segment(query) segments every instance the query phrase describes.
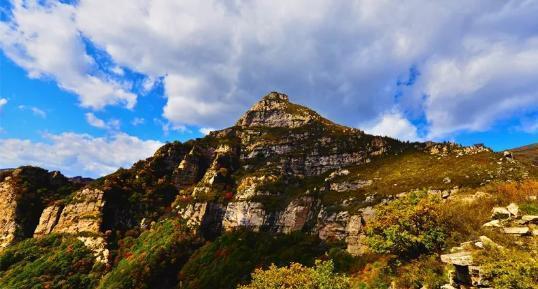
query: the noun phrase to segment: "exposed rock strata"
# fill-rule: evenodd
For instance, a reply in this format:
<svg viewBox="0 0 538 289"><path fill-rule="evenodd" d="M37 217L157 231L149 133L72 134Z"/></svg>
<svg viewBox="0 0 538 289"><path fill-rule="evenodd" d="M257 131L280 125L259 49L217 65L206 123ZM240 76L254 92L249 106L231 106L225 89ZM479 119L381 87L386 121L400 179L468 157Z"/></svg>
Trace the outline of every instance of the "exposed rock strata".
<svg viewBox="0 0 538 289"><path fill-rule="evenodd" d="M45 209L41 215L38 225L34 233L34 237L40 237L51 233L56 225L57 225L60 218L61 213L63 209L63 205L51 205Z"/></svg>
<svg viewBox="0 0 538 289"><path fill-rule="evenodd" d="M98 189L86 188L76 193L71 203L67 204L62 211L59 219L57 225L53 228L52 232L59 233L67 233L76 234L84 232L87 233L99 233L102 221L102 211L104 203L103 198L104 192Z"/></svg>
<svg viewBox="0 0 538 289"><path fill-rule="evenodd" d="M33 236L34 231L39 223L41 213L47 205L67 196L70 188L77 187L66 178L58 172L49 172L43 169L28 166L12 170L5 170L0 173L0 250L13 243Z"/></svg>
<svg viewBox="0 0 538 289"><path fill-rule="evenodd" d="M13 242L16 236L16 233L19 228L19 225L16 221L16 209L17 205L16 196L16 189L13 185L11 181L11 177L7 177L9 178L0 183L0 212L3 212L0 215L0 250L4 248Z"/></svg>

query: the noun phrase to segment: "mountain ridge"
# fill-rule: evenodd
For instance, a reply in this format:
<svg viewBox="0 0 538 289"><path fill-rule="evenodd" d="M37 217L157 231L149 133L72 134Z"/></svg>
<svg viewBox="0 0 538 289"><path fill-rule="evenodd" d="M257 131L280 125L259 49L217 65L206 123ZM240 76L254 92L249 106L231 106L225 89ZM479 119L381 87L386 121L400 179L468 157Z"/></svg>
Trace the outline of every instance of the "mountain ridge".
<svg viewBox="0 0 538 289"><path fill-rule="evenodd" d="M272 91L246 111L232 127L210 132L206 137L182 142L172 142L164 145L148 158L96 180L67 179L60 174L29 167L0 172L0 206L6 213L0 225L0 248L9 248L24 240L41 240L55 234L74 236L91 251L97 263L116 268L125 258L126 245L136 236L155 241L165 236L153 236L157 230L178 230L192 235L192 247L187 244L189 237L177 245L190 252L200 246L202 240L213 242L236 232L255 232L269 236L304 234L326 244L338 243L350 256L361 256L368 251L365 227L375 216L376 208L421 189L442 200L500 181L512 182L526 180L533 173L526 164L509 154L497 153L482 145L466 147L452 143L404 142L388 137L374 136L357 129L336 124L308 108L290 102L287 95ZM45 180L60 178L64 187L58 195L58 185L53 186L49 181L35 181L32 175L40 175ZM22 220L22 211L28 204L33 204L28 220Z"/></svg>

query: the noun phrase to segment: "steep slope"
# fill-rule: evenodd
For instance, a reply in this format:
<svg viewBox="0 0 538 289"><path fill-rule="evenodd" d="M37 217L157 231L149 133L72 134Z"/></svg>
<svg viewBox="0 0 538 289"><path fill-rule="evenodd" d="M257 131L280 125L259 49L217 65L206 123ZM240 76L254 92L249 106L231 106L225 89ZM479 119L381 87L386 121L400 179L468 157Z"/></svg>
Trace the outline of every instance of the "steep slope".
<svg viewBox="0 0 538 289"><path fill-rule="evenodd" d="M77 184L72 183L59 172L48 172L42 169L28 166L15 169L4 170L0 172L0 212L3 212L0 216L0 250L13 243L33 236L34 231L38 225L41 214L45 206L56 203L60 206L61 201L75 189L79 187Z"/></svg>

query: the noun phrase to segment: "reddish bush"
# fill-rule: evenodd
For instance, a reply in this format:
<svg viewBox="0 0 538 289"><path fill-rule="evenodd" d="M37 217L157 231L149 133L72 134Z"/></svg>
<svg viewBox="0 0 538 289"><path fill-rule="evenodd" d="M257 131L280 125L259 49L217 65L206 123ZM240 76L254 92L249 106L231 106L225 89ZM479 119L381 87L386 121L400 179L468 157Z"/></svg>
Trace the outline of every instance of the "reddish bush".
<svg viewBox="0 0 538 289"><path fill-rule="evenodd" d="M234 195L233 192L226 192L224 195L224 199L228 201L232 199L233 199Z"/></svg>

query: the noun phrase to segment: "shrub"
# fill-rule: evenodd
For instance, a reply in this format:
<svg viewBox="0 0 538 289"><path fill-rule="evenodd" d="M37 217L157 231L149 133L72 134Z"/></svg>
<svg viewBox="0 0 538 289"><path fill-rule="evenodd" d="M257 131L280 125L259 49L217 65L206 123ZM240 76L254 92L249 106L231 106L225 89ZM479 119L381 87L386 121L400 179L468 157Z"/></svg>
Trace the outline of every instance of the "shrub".
<svg viewBox="0 0 538 289"><path fill-rule="evenodd" d="M531 202L532 201L529 201L525 202L520 205L520 209L523 213L528 214L534 215L538 215L538 203L537 201Z"/></svg>
<svg viewBox="0 0 538 289"><path fill-rule="evenodd" d="M444 275L444 264L440 262L438 255L430 255L421 257L399 267L396 271L395 278L396 288L407 288L411 289L428 288L439 288L446 283L447 278Z"/></svg>
<svg viewBox="0 0 538 289"><path fill-rule="evenodd" d="M396 200L395 200L384 206L379 207L376 213L376 218L367 224L366 228L367 242L370 248L377 253L381 253L394 254L403 257L415 257L421 254L436 251L442 248L447 234L444 222L440 212L440 198L424 192L415 192Z"/></svg>
<svg viewBox="0 0 538 289"><path fill-rule="evenodd" d="M39 239L28 239L6 249L0 256L0 288L11 289L24 289L28 288L37 289L43 288L58 289L80 288L85 289L94 288L102 273L102 266L96 265L92 252L81 242L73 237L57 235L49 235Z"/></svg>
<svg viewBox="0 0 538 289"><path fill-rule="evenodd" d="M233 288L238 284L248 281L253 270L274 263L278 266L284 266L292 262L296 262L311 266L316 258L325 253L326 248L317 238L297 232L290 235L272 235L268 233L258 233L246 231L238 231L220 236L213 243L208 243L195 252L182 269L180 275L183 289L207 289L218 288L222 289Z"/></svg>
<svg viewBox="0 0 538 289"><path fill-rule="evenodd" d="M177 273L197 245L198 242L184 231L178 221L170 219L157 224L150 230L143 233L135 240L130 240L132 247L121 253L123 258L113 270L104 276L97 288L131 289L171 287L177 284Z"/></svg>
<svg viewBox="0 0 538 289"><path fill-rule="evenodd" d="M492 287L499 289L538 289L538 257L535 250L534 253L515 249L493 248L489 248L485 254L475 256L478 261L481 265L481 271L485 279L491 280Z"/></svg>
<svg viewBox="0 0 538 289"><path fill-rule="evenodd" d="M334 273L334 266L332 261L321 261L317 260L315 267L311 268L297 263L293 263L287 267L277 267L273 264L266 270L256 269L252 276L252 283L238 288L242 289L283 289L287 288L302 289L344 289L351 288L351 283L348 277Z"/></svg>

